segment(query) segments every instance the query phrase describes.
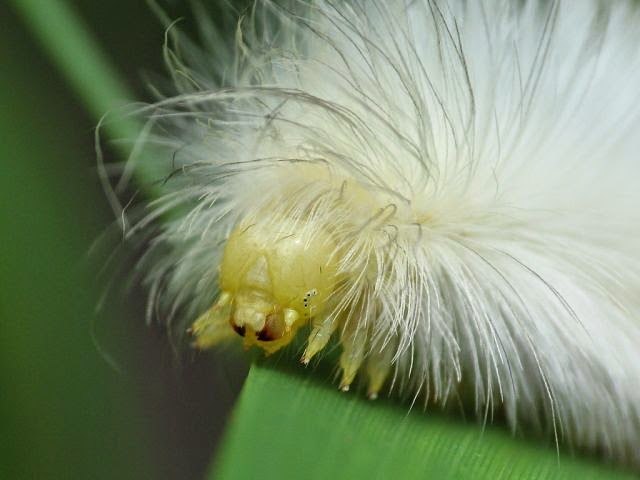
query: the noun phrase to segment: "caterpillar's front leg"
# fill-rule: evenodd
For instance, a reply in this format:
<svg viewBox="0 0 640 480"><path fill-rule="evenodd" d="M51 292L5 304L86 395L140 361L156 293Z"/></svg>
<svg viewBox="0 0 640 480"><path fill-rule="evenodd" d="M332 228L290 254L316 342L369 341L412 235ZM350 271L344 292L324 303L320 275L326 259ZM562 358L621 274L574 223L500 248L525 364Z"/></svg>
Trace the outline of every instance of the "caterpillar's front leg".
<svg viewBox="0 0 640 480"><path fill-rule="evenodd" d="M396 344L392 341L388 341L385 345L379 348L373 348L367 358L366 369L368 386L367 389L367 396L373 400L377 398L379 393L387 379L391 368L394 354L396 351Z"/></svg>
<svg viewBox="0 0 640 480"><path fill-rule="evenodd" d="M324 349L339 324L338 320L335 315L330 315L323 317L314 319L312 324L313 326L312 330L308 338L307 346L301 360L303 364L307 365L314 356L319 352Z"/></svg>
<svg viewBox="0 0 640 480"><path fill-rule="evenodd" d="M342 352L339 363L342 370L342 377L339 388L343 391L348 391L358 372L365 358L365 347L367 340L367 330L358 327L358 322L354 319L348 320L343 328L340 340L342 348Z"/></svg>
<svg viewBox="0 0 640 480"><path fill-rule="evenodd" d="M319 351L323 350L340 324L345 323L340 340L342 351L340 359L340 365L342 372L342 377L340 385L340 390L347 391L357 375L362 369L362 365L366 362L365 370L367 378L367 394L369 398L375 399L387 379L395 350L393 341L388 341L383 347L371 349L367 354L369 342L367 331L357 329L357 322L346 323L345 316L330 315L319 319L314 319L312 331L308 338L307 346L301 360L306 365Z"/></svg>
<svg viewBox="0 0 640 480"><path fill-rule="evenodd" d="M215 304L195 321L188 331L194 338L193 344L196 348L203 349L212 347L233 337L234 333L229 322L232 305L232 298L231 294L227 292L223 292Z"/></svg>

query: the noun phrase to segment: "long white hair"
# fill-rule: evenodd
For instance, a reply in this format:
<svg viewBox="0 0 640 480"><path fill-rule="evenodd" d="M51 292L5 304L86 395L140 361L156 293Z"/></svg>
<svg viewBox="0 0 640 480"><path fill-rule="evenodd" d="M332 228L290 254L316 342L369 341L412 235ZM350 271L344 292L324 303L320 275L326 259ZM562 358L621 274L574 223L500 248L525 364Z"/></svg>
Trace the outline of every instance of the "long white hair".
<svg viewBox="0 0 640 480"><path fill-rule="evenodd" d="M326 0L277 2L259 0L240 15L233 48L218 39L209 21L201 19L202 43L168 30L174 46L165 51L175 91L137 112L147 120L137 147L142 160L124 169L145 168L166 176L143 218L133 223L127 235L149 232L152 241L141 265L151 293L150 308L191 321L211 305L217 292L217 269L227 236L243 218L276 225L286 217L309 235L330 230L338 245L340 271L351 278L334 306L360 335L365 353L384 351L392 371L391 388L441 405L459 394L471 399L480 417L500 407L515 430L520 424L550 432L558 441L601 452L617 461L640 465L640 40L640 11L631 1L389 0Z"/></svg>

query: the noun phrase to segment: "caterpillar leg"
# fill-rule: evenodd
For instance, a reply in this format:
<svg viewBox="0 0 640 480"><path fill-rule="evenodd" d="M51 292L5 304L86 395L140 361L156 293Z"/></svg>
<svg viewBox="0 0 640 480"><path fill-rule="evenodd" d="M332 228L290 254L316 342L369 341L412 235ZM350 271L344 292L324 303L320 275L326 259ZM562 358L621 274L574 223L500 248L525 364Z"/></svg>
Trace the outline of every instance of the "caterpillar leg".
<svg viewBox="0 0 640 480"><path fill-rule="evenodd" d="M311 333L308 337L307 346L301 360L303 364L307 365L314 356L320 351L324 349L338 325L338 321L335 316L332 315L318 319L314 319Z"/></svg>
<svg viewBox="0 0 640 480"><path fill-rule="evenodd" d="M235 336L234 330L230 326L229 320L231 315L231 311L232 305L231 301L232 297L229 293L223 292L217 302L208 310L195 321L188 331L194 338L193 344L196 348L203 349L209 348Z"/></svg>
<svg viewBox="0 0 640 480"><path fill-rule="evenodd" d="M343 349L339 363L342 370L342 377L339 388L343 391L348 391L350 386L354 379L364 360L367 335L366 329L358 328L357 322L352 320L345 325L340 341Z"/></svg>
<svg viewBox="0 0 640 480"><path fill-rule="evenodd" d="M388 376L391 368L391 362L395 351L389 343L383 348L374 350L368 355L366 368L368 383L367 396L372 400L376 399Z"/></svg>

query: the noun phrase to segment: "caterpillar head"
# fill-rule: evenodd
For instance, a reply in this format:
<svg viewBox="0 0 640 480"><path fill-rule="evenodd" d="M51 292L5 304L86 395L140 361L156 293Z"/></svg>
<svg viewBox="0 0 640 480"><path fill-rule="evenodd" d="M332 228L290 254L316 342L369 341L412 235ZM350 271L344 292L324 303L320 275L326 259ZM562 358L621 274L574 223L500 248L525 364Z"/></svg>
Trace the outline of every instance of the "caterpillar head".
<svg viewBox="0 0 640 480"><path fill-rule="evenodd" d="M336 286L337 266L333 259L336 246L328 232L316 230L312 236L304 234L302 228L294 222L280 222L276 224L257 223L239 225L228 238L219 270L219 285L222 292L216 304L196 321L191 330L195 337L195 345L200 348L206 348L217 343L233 331L243 338L245 348L256 345L271 354L291 342L299 328L314 318L326 312L328 302Z"/></svg>

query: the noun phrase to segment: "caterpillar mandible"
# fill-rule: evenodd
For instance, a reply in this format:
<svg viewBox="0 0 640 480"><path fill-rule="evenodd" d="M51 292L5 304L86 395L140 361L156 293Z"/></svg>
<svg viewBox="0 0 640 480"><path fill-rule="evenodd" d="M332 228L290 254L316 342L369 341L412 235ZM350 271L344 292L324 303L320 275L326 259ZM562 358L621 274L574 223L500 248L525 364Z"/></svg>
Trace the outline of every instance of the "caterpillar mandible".
<svg viewBox="0 0 640 480"><path fill-rule="evenodd" d="M631 0L537 1L390 0L294 0L287 2L258 1L240 16L233 46L218 40L206 17L201 22L202 45L170 28L174 48L165 49L174 86L155 103L136 112L148 120L136 148L150 153L130 169L152 167L167 174L160 196L132 226L129 235L144 233L152 240L141 265L150 291L150 309L189 322L194 343L202 349L237 340L271 354L304 333L307 338L302 360L306 364L334 340L340 344L341 389L347 390L357 376L365 380L371 398L387 387L440 405L463 393L471 398L479 417L499 407L514 428L524 424L623 463L640 466L640 197L640 49L640 11Z"/></svg>

